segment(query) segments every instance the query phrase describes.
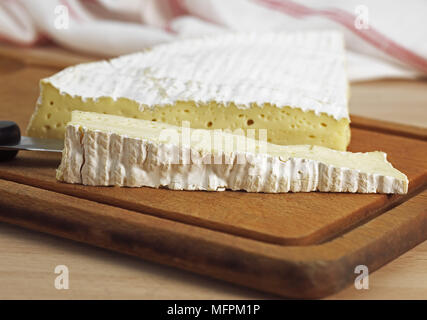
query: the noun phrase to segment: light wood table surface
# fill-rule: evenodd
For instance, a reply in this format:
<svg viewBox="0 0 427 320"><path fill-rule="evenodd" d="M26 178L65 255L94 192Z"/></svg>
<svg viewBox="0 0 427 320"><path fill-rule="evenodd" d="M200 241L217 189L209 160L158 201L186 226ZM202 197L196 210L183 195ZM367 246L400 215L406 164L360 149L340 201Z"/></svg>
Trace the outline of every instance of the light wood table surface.
<svg viewBox="0 0 427 320"><path fill-rule="evenodd" d="M48 235L27 230L14 226L0 223L0 299L266 299L278 297L222 282L146 261ZM351 114L423 127L427 127L427 81L385 80L379 81L351 84ZM427 299L427 242L424 242L369 276L370 288L366 290L357 290L352 286L328 298L333 299ZM55 72L66 65L87 60L89 58L56 48L30 49L18 49L0 45L0 102L14 97L4 89L6 83L22 88L16 92L29 95L28 102L32 107L38 94L38 80ZM54 284L55 275L54 270L57 265L67 265L70 273L70 288L66 290L56 290ZM10 112L10 120L21 110L17 109Z"/></svg>

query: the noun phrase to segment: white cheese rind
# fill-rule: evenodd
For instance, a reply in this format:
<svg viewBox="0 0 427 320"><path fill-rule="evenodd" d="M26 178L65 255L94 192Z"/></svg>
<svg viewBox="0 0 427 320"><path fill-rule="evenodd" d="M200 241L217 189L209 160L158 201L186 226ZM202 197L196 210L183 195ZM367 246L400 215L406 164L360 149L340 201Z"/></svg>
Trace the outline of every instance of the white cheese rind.
<svg viewBox="0 0 427 320"><path fill-rule="evenodd" d="M275 156L265 153L248 153L236 152L220 155L229 159L228 164L206 164L193 161L189 164L172 164L173 155L178 153L182 146L174 144L157 142L124 136L106 131L93 130L77 125L68 125L66 131L65 146L61 163L57 171L57 180L94 186L161 187L177 190L193 190L222 191L226 189L253 192L275 193L320 191L325 192L390 193L406 194L408 189L408 180L375 173L368 173L358 170L335 166L310 159L292 158L282 161L280 156ZM192 154L192 159L196 159L200 151L184 148ZM236 159L243 156L248 160L243 164L238 164Z"/></svg>
<svg viewBox="0 0 427 320"><path fill-rule="evenodd" d="M279 108L287 106L305 111L313 111L317 114L324 113L338 120L344 118L349 119L347 100L348 84L346 74L343 37L340 33L332 31L317 32L250 34L228 34L207 38L182 40L157 46L148 51L127 55L110 60L90 63L70 67L42 81L51 84L64 94L85 99L98 99L104 97L115 99L124 98L140 103L141 108L152 108L161 106L172 105L178 101L194 101L196 105L213 101L226 106L232 103L241 109L250 108L255 104L262 106L266 102Z"/></svg>

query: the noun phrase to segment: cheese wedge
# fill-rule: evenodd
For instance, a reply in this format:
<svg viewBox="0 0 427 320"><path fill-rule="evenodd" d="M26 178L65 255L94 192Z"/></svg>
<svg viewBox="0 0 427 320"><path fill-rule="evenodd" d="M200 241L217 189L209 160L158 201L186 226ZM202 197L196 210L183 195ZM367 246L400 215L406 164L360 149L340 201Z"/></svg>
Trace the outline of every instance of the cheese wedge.
<svg viewBox="0 0 427 320"><path fill-rule="evenodd" d="M302 144L319 145L339 150L345 150L350 140L349 118L347 97L348 85L346 76L343 37L338 32L325 31L321 32L250 34L228 34L205 38L181 40L157 46L147 51L128 55L109 60L73 66L41 81L39 99L27 131L27 135L35 137L63 138L66 124L71 118L71 111L76 110L110 114L180 125L182 121L189 121L192 128L216 129L267 129L269 142L282 145Z"/></svg>
<svg viewBox="0 0 427 320"><path fill-rule="evenodd" d="M269 193L323 191L328 192L393 193L405 194L408 189L408 180L406 176L393 167L386 159L386 154L382 152L354 153L338 151L319 146L302 145L282 146L248 138L244 135L216 130L194 129L147 121L115 116L74 111L71 120L66 127L65 142L61 163L57 171L57 179L65 182L96 186L163 187L179 190L199 190L218 191L227 189Z"/></svg>

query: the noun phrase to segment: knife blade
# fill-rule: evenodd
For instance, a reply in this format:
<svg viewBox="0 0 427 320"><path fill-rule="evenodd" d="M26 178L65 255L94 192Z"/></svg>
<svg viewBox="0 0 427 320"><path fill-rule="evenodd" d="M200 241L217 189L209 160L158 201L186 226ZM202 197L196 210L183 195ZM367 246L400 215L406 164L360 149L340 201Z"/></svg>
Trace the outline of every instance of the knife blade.
<svg viewBox="0 0 427 320"><path fill-rule="evenodd" d="M9 121L0 121L0 161L5 161L13 159L16 155L19 150L36 151L58 152L62 152L64 144L63 140L55 139L49 139L21 136L19 126L15 122Z"/></svg>
<svg viewBox="0 0 427 320"><path fill-rule="evenodd" d="M62 152L64 144L63 140L55 139L36 138L32 137L21 136L20 140L17 144L11 145L0 145L0 150L20 150L37 151L58 152Z"/></svg>

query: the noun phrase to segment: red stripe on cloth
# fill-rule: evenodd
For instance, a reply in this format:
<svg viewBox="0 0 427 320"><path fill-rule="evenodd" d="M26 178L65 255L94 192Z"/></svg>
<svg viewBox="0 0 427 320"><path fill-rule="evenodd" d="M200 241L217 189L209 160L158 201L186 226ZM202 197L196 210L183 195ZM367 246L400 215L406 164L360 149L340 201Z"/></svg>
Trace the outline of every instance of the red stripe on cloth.
<svg viewBox="0 0 427 320"><path fill-rule="evenodd" d="M8 43L22 48L29 48L38 45L43 45L47 44L52 42L51 41L46 35L42 34L38 35L34 40L28 41L20 41L12 38L7 35L3 34L0 34L0 42Z"/></svg>
<svg viewBox="0 0 427 320"><path fill-rule="evenodd" d="M204 21L217 25L221 25L221 24L214 20L202 15L195 12L190 11L185 2L185 0L168 0L170 1L177 2L178 4L182 9L184 13L181 15L190 15Z"/></svg>
<svg viewBox="0 0 427 320"><path fill-rule="evenodd" d="M174 18L185 15L188 15L189 13L186 7L184 2L181 0L166 0L169 6L172 17L166 24L163 29L167 32L176 34L176 33L171 27L171 23Z"/></svg>
<svg viewBox="0 0 427 320"><path fill-rule="evenodd" d="M172 29L171 25L171 21L167 22L163 29L165 31L169 33L176 34L176 32Z"/></svg>
<svg viewBox="0 0 427 320"><path fill-rule="evenodd" d="M392 57L424 73L427 73L427 59L406 48L369 26L369 29L357 29L354 24L356 16L340 9L316 9L310 8L292 1L284 0L256 0L260 3L274 9L277 9L283 13L299 18L312 15L323 16L342 25L378 49Z"/></svg>
<svg viewBox="0 0 427 320"><path fill-rule="evenodd" d="M168 0L169 6L171 9L172 14L175 18L176 17L188 14L188 11L185 6L182 0Z"/></svg>
<svg viewBox="0 0 427 320"><path fill-rule="evenodd" d="M69 3L68 0L61 0L60 2L65 6L68 8L68 13L69 11L70 17L71 17L76 20L80 21L84 20L74 9Z"/></svg>

